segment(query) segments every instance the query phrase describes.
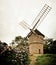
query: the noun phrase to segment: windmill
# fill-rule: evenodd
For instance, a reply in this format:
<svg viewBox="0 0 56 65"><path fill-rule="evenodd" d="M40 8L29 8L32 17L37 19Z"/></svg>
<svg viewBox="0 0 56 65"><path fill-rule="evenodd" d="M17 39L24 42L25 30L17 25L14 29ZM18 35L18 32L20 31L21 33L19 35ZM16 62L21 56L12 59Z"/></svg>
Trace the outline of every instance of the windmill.
<svg viewBox="0 0 56 65"><path fill-rule="evenodd" d="M44 38L45 37L41 32L36 29L39 25L44 19L47 15L51 9L51 7L46 4L45 4L40 12L33 22L34 23L35 23L32 27L28 25L25 21L21 21L19 24L25 29L29 29L30 30L30 34L29 32L28 35L25 37L28 38L29 44L29 51L30 55L34 54L32 55L39 54L43 54L43 44L45 43Z"/></svg>

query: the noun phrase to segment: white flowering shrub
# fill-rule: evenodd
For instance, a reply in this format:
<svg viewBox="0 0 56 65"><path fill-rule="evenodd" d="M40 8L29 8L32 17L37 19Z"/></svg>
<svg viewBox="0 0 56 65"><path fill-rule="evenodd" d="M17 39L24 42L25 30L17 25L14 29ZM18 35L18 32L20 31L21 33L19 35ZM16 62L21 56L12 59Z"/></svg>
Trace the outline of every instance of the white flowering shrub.
<svg viewBox="0 0 56 65"><path fill-rule="evenodd" d="M0 64L3 65L29 65L29 52L28 48L29 50L28 45L27 39L23 38L19 36L20 37L16 37L13 43L13 45L16 41L17 46L12 48L13 47L10 47L5 43L0 42ZM20 42L19 43L19 41L20 41Z"/></svg>

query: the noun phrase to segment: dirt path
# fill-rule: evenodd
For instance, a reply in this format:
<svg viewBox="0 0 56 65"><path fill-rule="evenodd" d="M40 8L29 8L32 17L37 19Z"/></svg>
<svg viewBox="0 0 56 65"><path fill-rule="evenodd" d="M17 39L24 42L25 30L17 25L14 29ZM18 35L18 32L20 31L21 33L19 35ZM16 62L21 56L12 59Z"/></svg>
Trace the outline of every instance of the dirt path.
<svg viewBox="0 0 56 65"><path fill-rule="evenodd" d="M37 54L30 56L30 60L31 60L29 65L34 65L36 61L37 56L40 56L42 54L35 55Z"/></svg>

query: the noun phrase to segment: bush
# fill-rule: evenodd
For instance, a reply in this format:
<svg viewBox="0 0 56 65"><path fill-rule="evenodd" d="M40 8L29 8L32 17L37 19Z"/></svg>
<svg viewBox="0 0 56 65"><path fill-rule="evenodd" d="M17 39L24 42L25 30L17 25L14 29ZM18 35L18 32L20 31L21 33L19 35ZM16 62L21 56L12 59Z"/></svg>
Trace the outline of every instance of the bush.
<svg viewBox="0 0 56 65"><path fill-rule="evenodd" d="M16 54L14 50L10 50L10 52L8 49L1 54L0 55L0 64L3 65L16 65L16 60L15 62Z"/></svg>
<svg viewBox="0 0 56 65"><path fill-rule="evenodd" d="M17 49L13 49L10 47L5 43L0 42L0 64L3 65L29 65L29 60L28 53L24 48L23 50L24 46L23 48L21 46L23 45L20 45L20 49L16 50ZM1 52L2 52L2 53L1 54Z"/></svg>
<svg viewBox="0 0 56 65"><path fill-rule="evenodd" d="M35 65L56 65L56 54L44 54L46 55L38 56L36 60Z"/></svg>

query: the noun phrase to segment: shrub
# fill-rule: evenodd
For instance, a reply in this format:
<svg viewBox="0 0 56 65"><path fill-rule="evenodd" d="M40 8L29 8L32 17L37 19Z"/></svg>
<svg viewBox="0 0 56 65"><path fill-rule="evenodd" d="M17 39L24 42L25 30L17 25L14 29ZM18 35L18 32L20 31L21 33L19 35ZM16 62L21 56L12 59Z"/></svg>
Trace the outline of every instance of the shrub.
<svg viewBox="0 0 56 65"><path fill-rule="evenodd" d="M44 54L46 55L38 56L36 60L35 65L56 65L56 54Z"/></svg>
<svg viewBox="0 0 56 65"><path fill-rule="evenodd" d="M20 45L20 47L19 47L17 51L17 49L13 49L10 47L5 43L0 42L0 64L3 65L29 65L29 61L28 52L29 51L25 50L24 46ZM22 46L22 47L21 48L21 46ZM2 53L1 54L1 52L2 52Z"/></svg>

